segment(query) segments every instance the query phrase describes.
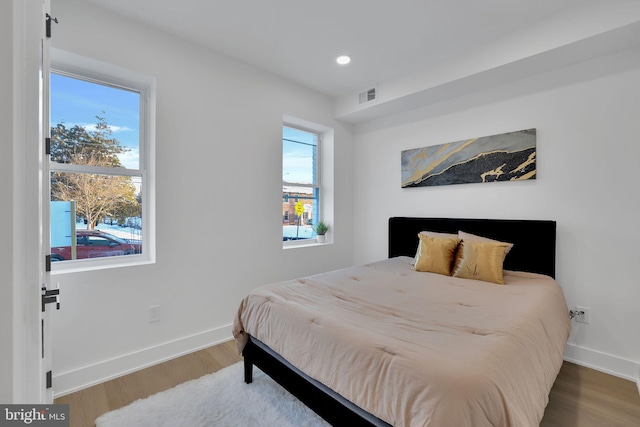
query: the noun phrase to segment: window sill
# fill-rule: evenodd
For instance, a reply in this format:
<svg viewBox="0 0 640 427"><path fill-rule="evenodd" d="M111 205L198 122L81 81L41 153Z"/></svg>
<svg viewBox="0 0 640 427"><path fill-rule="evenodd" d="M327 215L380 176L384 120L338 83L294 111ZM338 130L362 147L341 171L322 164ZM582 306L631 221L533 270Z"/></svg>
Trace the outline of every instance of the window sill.
<svg viewBox="0 0 640 427"><path fill-rule="evenodd" d="M52 263L51 275L83 272L126 267L132 267L151 264L155 264L155 259L151 259L149 256L139 255L127 255L131 259L124 260L119 257L107 257L96 259L76 260L56 262ZM119 258L116 260L109 260L109 258Z"/></svg>
<svg viewBox="0 0 640 427"><path fill-rule="evenodd" d="M283 249L285 250L301 248L315 247L319 246L332 245L333 241L331 239L331 241L327 239L326 241L321 243L316 241L315 239L311 239L308 241L304 241L304 243L288 243L287 245L283 245Z"/></svg>

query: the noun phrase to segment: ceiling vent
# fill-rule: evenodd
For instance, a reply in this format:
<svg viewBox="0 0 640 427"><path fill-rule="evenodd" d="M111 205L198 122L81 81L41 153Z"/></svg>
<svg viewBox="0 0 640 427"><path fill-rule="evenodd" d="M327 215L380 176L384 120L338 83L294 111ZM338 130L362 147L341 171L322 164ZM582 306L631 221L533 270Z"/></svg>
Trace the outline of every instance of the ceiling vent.
<svg viewBox="0 0 640 427"><path fill-rule="evenodd" d="M367 89L362 91L358 93L358 104L360 105L375 101L377 98L377 91L376 87L372 87L374 88Z"/></svg>

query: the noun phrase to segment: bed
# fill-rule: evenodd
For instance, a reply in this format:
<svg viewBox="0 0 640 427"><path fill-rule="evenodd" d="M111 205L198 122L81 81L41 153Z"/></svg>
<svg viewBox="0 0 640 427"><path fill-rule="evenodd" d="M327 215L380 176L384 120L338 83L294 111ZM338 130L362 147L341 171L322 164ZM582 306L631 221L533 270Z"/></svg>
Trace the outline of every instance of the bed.
<svg viewBox="0 0 640 427"><path fill-rule="evenodd" d="M332 425L461 426L537 426L543 414L551 387L560 368L570 326L566 304L560 287L555 281L555 221L501 220L393 217L389 219L389 259L377 262L258 288L243 300L234 323L234 335L245 359L245 382L251 383L254 364L283 386ZM418 233L426 230L444 233L464 232L514 244L504 259L504 285L428 272L416 272L412 267L419 242Z"/></svg>

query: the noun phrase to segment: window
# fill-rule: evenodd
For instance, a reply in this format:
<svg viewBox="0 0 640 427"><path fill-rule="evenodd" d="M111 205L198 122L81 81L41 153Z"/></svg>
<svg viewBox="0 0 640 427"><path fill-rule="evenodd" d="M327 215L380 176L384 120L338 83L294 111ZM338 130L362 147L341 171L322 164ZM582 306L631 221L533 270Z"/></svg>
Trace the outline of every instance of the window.
<svg viewBox="0 0 640 427"><path fill-rule="evenodd" d="M283 242L316 239L314 226L319 221L321 188L319 175L320 165L319 146L321 142L320 133L285 125L283 131Z"/></svg>
<svg viewBox="0 0 640 427"><path fill-rule="evenodd" d="M50 75L50 119L51 131L50 154L50 179L51 201L50 218L51 254L57 270L61 265L78 267L109 266L152 261L154 253L153 242L153 166L154 82L153 78L106 64L58 51L57 62L52 51L52 71Z"/></svg>

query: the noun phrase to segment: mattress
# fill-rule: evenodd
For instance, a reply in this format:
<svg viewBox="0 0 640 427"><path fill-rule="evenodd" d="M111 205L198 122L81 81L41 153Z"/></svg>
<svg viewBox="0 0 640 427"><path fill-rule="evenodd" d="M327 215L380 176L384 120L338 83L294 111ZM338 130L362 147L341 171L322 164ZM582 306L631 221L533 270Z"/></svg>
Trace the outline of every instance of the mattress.
<svg viewBox="0 0 640 427"><path fill-rule="evenodd" d="M562 364L562 358L570 329L566 303L560 286L550 277L532 273L504 271L505 285L411 270L412 258L398 257L382 261L260 287L243 299L234 322L233 332L240 351L250 335L263 342L297 368L370 413L394 426L538 426L543 416L550 390Z"/></svg>

